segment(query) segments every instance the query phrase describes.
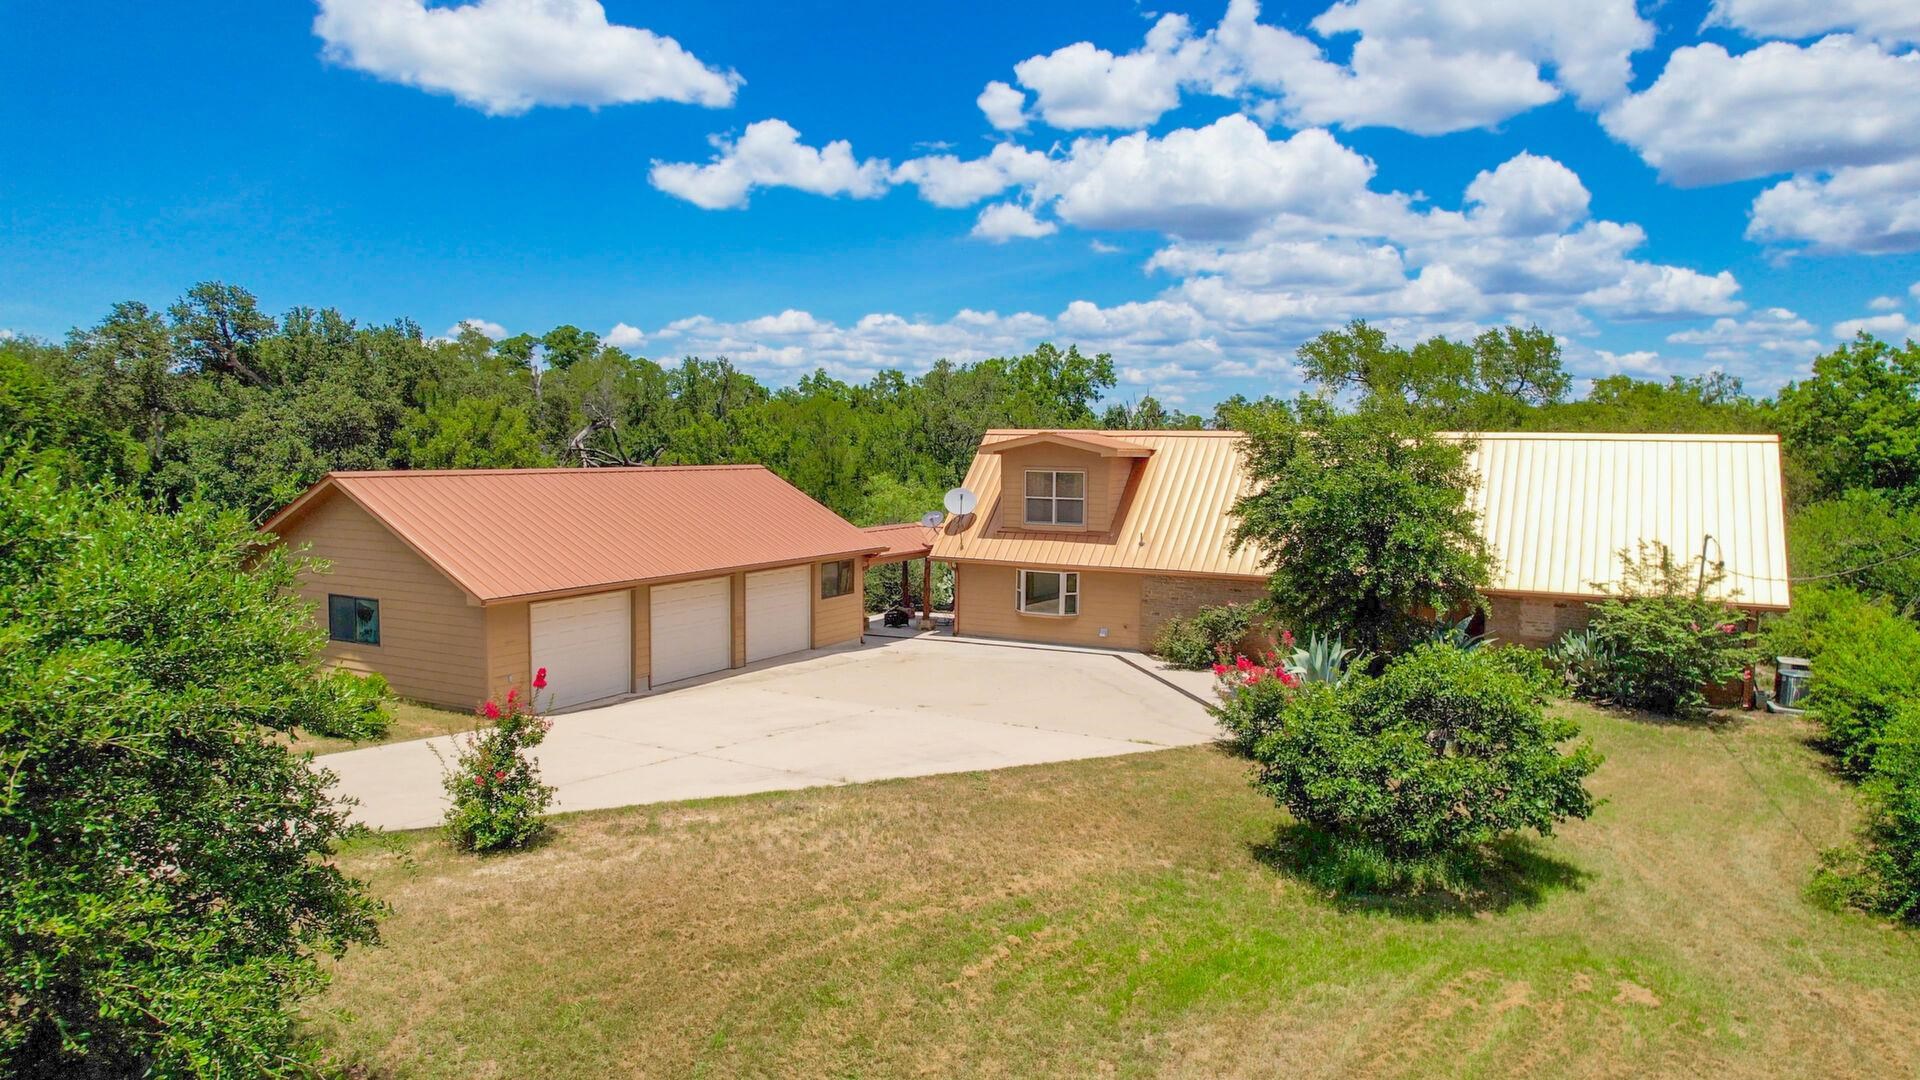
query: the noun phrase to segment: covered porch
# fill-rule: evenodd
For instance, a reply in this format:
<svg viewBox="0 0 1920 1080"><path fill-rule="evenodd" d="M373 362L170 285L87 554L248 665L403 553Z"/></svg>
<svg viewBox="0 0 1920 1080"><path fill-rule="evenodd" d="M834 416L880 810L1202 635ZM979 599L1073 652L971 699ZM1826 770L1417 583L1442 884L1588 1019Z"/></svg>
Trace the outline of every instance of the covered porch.
<svg viewBox="0 0 1920 1080"><path fill-rule="evenodd" d="M934 571L931 551L937 528L914 522L865 527L863 531L887 546L885 551L867 558L866 567L870 578L880 567L898 567L897 580L889 590L888 603L908 613L906 626L889 626L886 622L886 610L866 615L867 634L890 637L913 637L927 634L952 632L952 612L934 612ZM893 578L895 574L880 574L879 578Z"/></svg>

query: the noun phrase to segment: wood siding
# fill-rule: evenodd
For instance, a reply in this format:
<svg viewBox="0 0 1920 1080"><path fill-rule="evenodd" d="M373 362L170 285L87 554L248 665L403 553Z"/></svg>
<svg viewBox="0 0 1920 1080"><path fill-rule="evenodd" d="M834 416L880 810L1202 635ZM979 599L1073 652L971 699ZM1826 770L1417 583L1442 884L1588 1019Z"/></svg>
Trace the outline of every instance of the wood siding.
<svg viewBox="0 0 1920 1080"><path fill-rule="evenodd" d="M632 672L634 693L645 692L651 689L650 673L651 669L651 596L649 586L638 586L633 590L632 611L633 625L631 635L633 651Z"/></svg>
<svg viewBox="0 0 1920 1080"><path fill-rule="evenodd" d="M745 665L746 646L745 572L730 575L730 589L732 649L731 667L739 668Z"/></svg>
<svg viewBox="0 0 1920 1080"><path fill-rule="evenodd" d="M1059 617L1022 614L1016 609L1015 568L980 564L956 564L956 635L1123 649L1140 649L1141 576L1121 573L1080 573L1080 615ZM1104 627L1109 632L1103 638L1098 631Z"/></svg>
<svg viewBox="0 0 1920 1080"><path fill-rule="evenodd" d="M524 691L532 681L530 604L526 603L492 605L485 609L487 672L487 694L501 695L514 686Z"/></svg>
<svg viewBox="0 0 1920 1080"><path fill-rule="evenodd" d="M342 495L332 495L288 527L282 538L290 548L331 564L329 572L303 574L299 593L313 605L318 623L326 628L328 594L368 597L380 602L381 643L377 646L329 641L324 652L329 665L363 673L380 672L397 696L467 710L487 694L487 615L457 586L397 538L384 525Z"/></svg>
<svg viewBox="0 0 1920 1080"><path fill-rule="evenodd" d="M820 598L823 562L814 564L812 570L813 623L812 642L814 649L858 640L863 636L865 627L864 597L865 589L863 560L854 557L854 587L850 593L835 598Z"/></svg>
<svg viewBox="0 0 1920 1080"><path fill-rule="evenodd" d="M1104 458L1097 454L1061 445L1042 444L1012 450L1001 455L1001 474L1004 479L1000 496L998 523L999 529L1104 533L1112 527L1114 509L1134 459L1126 458ZM1086 520L1084 526L1027 525L1025 521L1025 472L1030 469L1081 471L1086 474Z"/></svg>

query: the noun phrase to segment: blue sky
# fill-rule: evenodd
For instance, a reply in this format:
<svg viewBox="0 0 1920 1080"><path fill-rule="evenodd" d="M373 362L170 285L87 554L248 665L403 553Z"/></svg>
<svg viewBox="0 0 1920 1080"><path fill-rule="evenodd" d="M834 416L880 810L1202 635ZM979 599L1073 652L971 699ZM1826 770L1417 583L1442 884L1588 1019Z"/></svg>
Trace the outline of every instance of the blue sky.
<svg viewBox="0 0 1920 1080"><path fill-rule="evenodd" d="M678 5L586 0L17 3L0 8L9 59L0 75L0 330L55 338L128 297L162 305L202 278L245 284L271 309L328 304L366 322L411 317L436 334L472 318L511 333L573 322L659 360L724 353L777 384L819 366L841 376L1026 350L1042 338L1112 352L1124 375L1116 398L1152 393L1196 410L1229 393L1291 390L1293 347L1319 330L1365 316L1404 339L1531 321L1560 334L1577 373L1658 375L1720 367L1768 390L1859 324L1902 339L1920 320L1920 8L1910 2L1746 0L1635 6L1628 0L1425 0L1256 4Z"/></svg>

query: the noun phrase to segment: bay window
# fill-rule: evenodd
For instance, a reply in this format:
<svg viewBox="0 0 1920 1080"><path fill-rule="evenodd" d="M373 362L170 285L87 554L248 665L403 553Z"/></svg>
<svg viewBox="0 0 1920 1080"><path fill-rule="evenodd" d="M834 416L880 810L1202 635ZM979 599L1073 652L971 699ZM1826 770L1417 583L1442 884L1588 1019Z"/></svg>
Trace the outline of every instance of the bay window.
<svg viewBox="0 0 1920 1080"><path fill-rule="evenodd" d="M1021 570L1016 573L1017 591L1017 610L1025 614L1056 616L1073 616L1078 614L1079 574L1074 572Z"/></svg>

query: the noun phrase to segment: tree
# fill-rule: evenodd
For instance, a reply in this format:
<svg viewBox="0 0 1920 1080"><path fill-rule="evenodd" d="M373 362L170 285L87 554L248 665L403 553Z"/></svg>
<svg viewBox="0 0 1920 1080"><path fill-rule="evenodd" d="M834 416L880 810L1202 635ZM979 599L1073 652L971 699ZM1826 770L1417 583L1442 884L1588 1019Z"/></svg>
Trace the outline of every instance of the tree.
<svg viewBox="0 0 1920 1080"><path fill-rule="evenodd" d="M85 387L58 383L47 371L61 356L58 350L24 341L0 341L0 451L10 446L30 452L42 463L56 468L71 479L86 480L102 478L131 479L145 463L140 447L100 409L87 407Z"/></svg>
<svg viewBox="0 0 1920 1080"><path fill-rule="evenodd" d="M410 468L432 469L455 468L513 468L552 465L552 459L540 446L524 408L498 398L464 397L444 400L408 418L396 441L394 464Z"/></svg>
<svg viewBox="0 0 1920 1080"><path fill-rule="evenodd" d="M1462 443L1439 438L1403 411L1371 407L1343 416L1322 403L1307 402L1298 418L1277 411L1256 415L1241 449L1254 490L1235 504L1234 546L1255 545L1272 571L1270 591L1280 622L1297 632L1318 632L1340 637L1345 644L1379 654L1395 652L1426 636L1436 617L1480 601L1478 591L1490 578L1491 558L1466 497L1475 480Z"/></svg>
<svg viewBox="0 0 1920 1080"><path fill-rule="evenodd" d="M1485 331L1466 344L1437 335L1408 349L1391 343L1384 332L1360 319L1339 330L1325 332L1301 346L1296 354L1302 373L1328 397L1347 393L1361 405L1408 407L1422 414L1428 424L1466 430L1496 430L1511 426L1533 409L1560 401L1571 385L1556 337L1537 327L1504 327Z"/></svg>
<svg viewBox="0 0 1920 1080"><path fill-rule="evenodd" d="M1905 505L1920 501L1920 344L1911 340L1898 349L1863 332L1855 339L1814 360L1812 377L1786 386L1779 393L1779 422L1789 451L1809 464L1821 498L1859 487L1885 490Z"/></svg>
<svg viewBox="0 0 1920 1080"><path fill-rule="evenodd" d="M243 517L191 502L172 514L111 489L63 488L48 471L0 466L0 756L9 770L0 827L0 1073L33 1077L304 1075L313 1061L292 1006L325 978L318 957L373 938L380 906L330 862L346 822L324 791L332 777L290 754L274 735L298 726L350 725L378 704L314 673L322 638L306 605L294 595L295 565L281 550L265 550Z"/></svg>
<svg viewBox="0 0 1920 1080"><path fill-rule="evenodd" d="M1850 586L1867 595L1887 598L1898 609L1920 617L1920 507L1902 508L1885 491L1853 490L1833 499L1800 509L1788 521L1789 564L1797 577L1830 578L1833 584Z"/></svg>
<svg viewBox="0 0 1920 1080"><path fill-rule="evenodd" d="M245 289L218 282L203 282L190 289L186 296L169 308L176 354L184 364L201 373L230 375L262 387L270 382L259 368L258 351L262 340L276 329L273 319L258 310L256 298Z"/></svg>

